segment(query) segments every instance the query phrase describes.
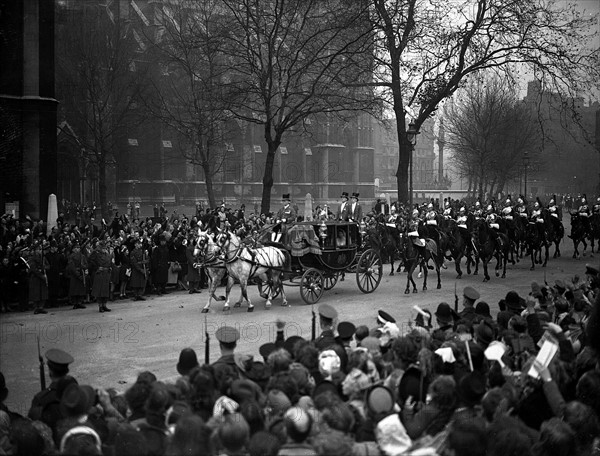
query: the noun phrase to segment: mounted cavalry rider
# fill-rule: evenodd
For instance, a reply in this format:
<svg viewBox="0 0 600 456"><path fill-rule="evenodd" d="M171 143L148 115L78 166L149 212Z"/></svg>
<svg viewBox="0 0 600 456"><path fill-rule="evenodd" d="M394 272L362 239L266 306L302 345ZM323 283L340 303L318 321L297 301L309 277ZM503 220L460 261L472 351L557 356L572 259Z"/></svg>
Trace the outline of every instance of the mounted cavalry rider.
<svg viewBox="0 0 600 456"><path fill-rule="evenodd" d="M415 208L412 213L411 220L410 218L409 224L408 231L407 235L412 242L416 245L420 247L425 247L425 241L422 237L421 239L418 231L419 225L421 221L419 217L419 211Z"/></svg>
<svg viewBox="0 0 600 456"><path fill-rule="evenodd" d="M477 200L473 209L472 212L476 220L482 218L483 218L483 209L481 204L479 200Z"/></svg>
<svg viewBox="0 0 600 456"><path fill-rule="evenodd" d="M502 210L502 218L505 220L509 221L513 221L513 212L512 201L510 197L511 196L508 196L505 202L504 208Z"/></svg>
<svg viewBox="0 0 600 456"><path fill-rule="evenodd" d="M432 203L429 203L427 207L426 220L426 225L429 226L433 226L437 227L438 223L437 222L437 213L434 208Z"/></svg>
<svg viewBox="0 0 600 456"><path fill-rule="evenodd" d="M397 227L399 216L396 212L396 208L395 205L391 205L390 210L390 214L385 218L386 224L387 225L391 227Z"/></svg>
<svg viewBox="0 0 600 456"><path fill-rule="evenodd" d="M583 194L580 205L577 211L583 227L584 227L585 233L590 233L590 209L588 204L587 199L585 194Z"/></svg>
<svg viewBox="0 0 600 456"><path fill-rule="evenodd" d="M449 200L446 200L444 204L444 208L443 215L444 219L447 220L454 219L454 212Z"/></svg>
<svg viewBox="0 0 600 456"><path fill-rule="evenodd" d="M600 214L600 195L598 198L597 196L597 201L595 205L593 207L593 214Z"/></svg>
<svg viewBox="0 0 600 456"><path fill-rule="evenodd" d="M502 247L502 240L500 236L499 237L500 231L499 216L497 215L495 207L492 200L486 208L486 215L485 220L488 225L491 229L491 231L495 239L496 245Z"/></svg>
<svg viewBox="0 0 600 456"><path fill-rule="evenodd" d="M562 218L560 213L559 208L556 203L556 195L553 195L550 201L548 206L548 210L551 216L551 217L555 218L559 220ZM597 204L595 207L598 206Z"/></svg>
<svg viewBox="0 0 600 456"><path fill-rule="evenodd" d="M538 233L542 242L546 243L546 233L544 224L545 222L543 216L543 206L541 202L538 197L535 202L530 218L530 222L535 223Z"/></svg>
<svg viewBox="0 0 600 456"><path fill-rule="evenodd" d="M520 216L522 221L525 222L528 217L528 213L527 204L523 195L519 195L516 206L515 205L514 211Z"/></svg>

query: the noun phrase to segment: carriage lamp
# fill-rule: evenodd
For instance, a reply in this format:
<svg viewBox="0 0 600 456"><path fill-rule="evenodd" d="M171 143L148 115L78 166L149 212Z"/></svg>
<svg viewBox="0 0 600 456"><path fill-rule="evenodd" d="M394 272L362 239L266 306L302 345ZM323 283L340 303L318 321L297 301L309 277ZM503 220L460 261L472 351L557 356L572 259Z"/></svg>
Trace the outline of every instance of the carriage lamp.
<svg viewBox="0 0 600 456"><path fill-rule="evenodd" d="M321 240L322 243L325 243L324 242L327 237L327 227L324 220L323 220L319 228L319 236Z"/></svg>

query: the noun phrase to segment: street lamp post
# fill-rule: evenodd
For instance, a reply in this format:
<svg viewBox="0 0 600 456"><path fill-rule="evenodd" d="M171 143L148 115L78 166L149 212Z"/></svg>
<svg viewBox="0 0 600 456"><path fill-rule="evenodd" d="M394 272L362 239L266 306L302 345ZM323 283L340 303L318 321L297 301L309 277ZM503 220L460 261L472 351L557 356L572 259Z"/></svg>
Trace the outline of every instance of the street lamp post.
<svg viewBox="0 0 600 456"><path fill-rule="evenodd" d="M415 126L414 122L410 122L409 127L406 133L406 139L410 145L409 166L409 202L411 210L413 206L413 163L414 147L417 141L417 136L419 133Z"/></svg>
<svg viewBox="0 0 600 456"><path fill-rule="evenodd" d="M523 156L524 172L524 195L526 199L527 197L527 173L529 162L530 160L528 151L525 151Z"/></svg>

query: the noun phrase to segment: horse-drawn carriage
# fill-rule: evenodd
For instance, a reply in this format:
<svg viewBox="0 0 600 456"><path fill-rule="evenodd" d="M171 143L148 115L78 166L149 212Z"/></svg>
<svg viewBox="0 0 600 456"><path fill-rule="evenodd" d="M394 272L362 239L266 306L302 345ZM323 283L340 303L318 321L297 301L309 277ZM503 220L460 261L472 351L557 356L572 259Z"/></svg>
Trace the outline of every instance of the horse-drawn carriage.
<svg viewBox="0 0 600 456"><path fill-rule="evenodd" d="M321 221L295 223L288 231L286 250L290 253L291 259L289 270L283 271L283 284L289 286L299 286L302 299L308 304L314 304L319 301L325 291L332 289L341 277L348 273L355 274L358 288L364 293L372 293L378 286L382 277L382 261L379 254L373 249L362 249L362 237L358 224L351 222Z"/></svg>
<svg viewBox="0 0 600 456"><path fill-rule="evenodd" d="M213 242L208 233L202 233L199 237L197 250L200 257L211 258L210 263L204 263L210 279L213 270L216 279L223 278L224 268L229 275L226 300L224 310L229 310L229 293L235 281L239 281L242 291L240 299L233 307L238 307L244 297L248 303L248 312L254 309L247 295L247 286L254 283L258 285L261 296L267 299L266 307L270 307L272 299L282 294L282 305L288 305L283 286L292 286L299 287L301 297L306 304L315 304L320 300L324 292L331 289L348 273L355 274L358 287L363 293L372 293L378 286L382 277L382 259L374 249L363 249L361 233L358 224L349 222L326 221L296 222L287 229L282 243L270 242L268 229L261 236L243 239L234 232L226 231L217 234ZM209 301L203 310L207 312L217 284L213 283L209 288Z"/></svg>

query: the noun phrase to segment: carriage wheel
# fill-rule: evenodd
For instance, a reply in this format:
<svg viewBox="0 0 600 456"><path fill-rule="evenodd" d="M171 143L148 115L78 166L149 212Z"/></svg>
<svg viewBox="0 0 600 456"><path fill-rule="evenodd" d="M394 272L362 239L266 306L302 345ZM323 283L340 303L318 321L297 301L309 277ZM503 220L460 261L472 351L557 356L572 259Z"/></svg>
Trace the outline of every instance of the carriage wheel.
<svg viewBox="0 0 600 456"><path fill-rule="evenodd" d="M382 261L378 253L372 249L370 249L363 252L357 263L356 272L357 284L360 290L364 293L371 293L376 289L381 281L383 270Z"/></svg>
<svg viewBox="0 0 600 456"><path fill-rule="evenodd" d="M336 284L339 278L340 274L339 272L335 272L337 273L329 274L324 277L324 290L331 290Z"/></svg>
<svg viewBox="0 0 600 456"><path fill-rule="evenodd" d="M272 281L267 281L269 282L262 282L258 283L258 290L260 295L263 295L263 289L265 295L268 296L268 292L273 292L272 299L274 299L279 296L280 292L280 287L276 288L278 289L273 289L273 285Z"/></svg>
<svg viewBox="0 0 600 456"><path fill-rule="evenodd" d="M310 268L302 275L300 286L300 294L305 303L310 304L314 304L318 302L322 295L324 290L324 279L322 273L316 269Z"/></svg>

